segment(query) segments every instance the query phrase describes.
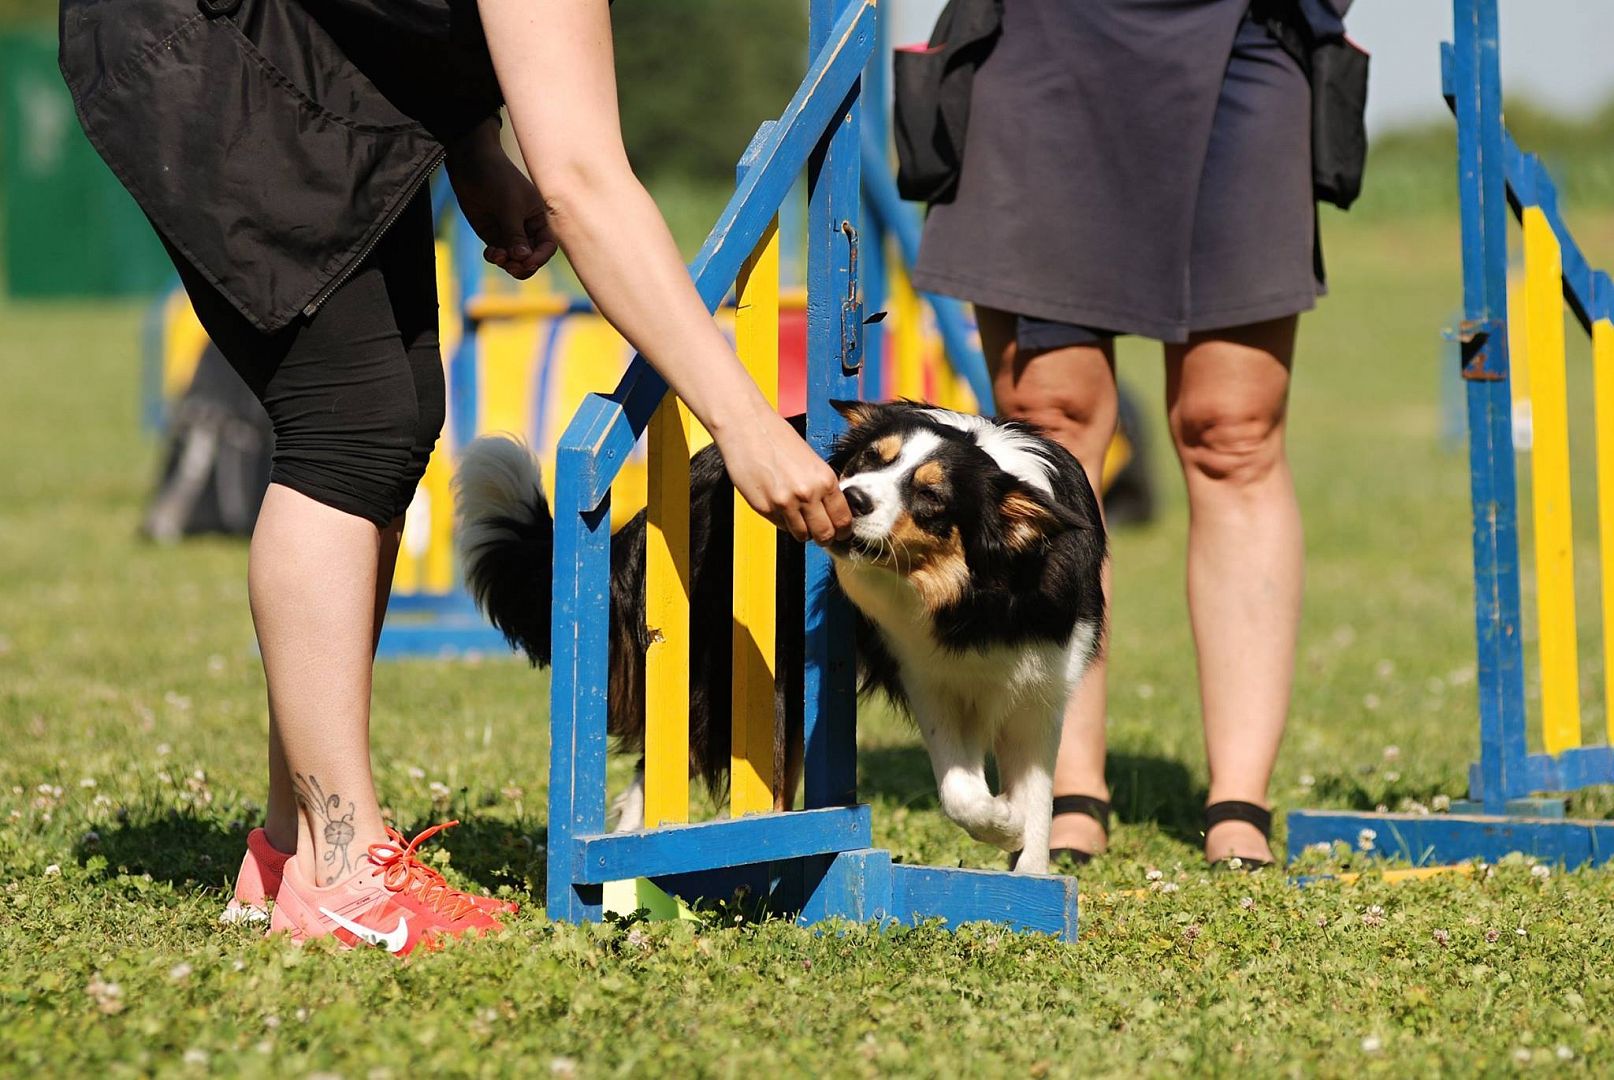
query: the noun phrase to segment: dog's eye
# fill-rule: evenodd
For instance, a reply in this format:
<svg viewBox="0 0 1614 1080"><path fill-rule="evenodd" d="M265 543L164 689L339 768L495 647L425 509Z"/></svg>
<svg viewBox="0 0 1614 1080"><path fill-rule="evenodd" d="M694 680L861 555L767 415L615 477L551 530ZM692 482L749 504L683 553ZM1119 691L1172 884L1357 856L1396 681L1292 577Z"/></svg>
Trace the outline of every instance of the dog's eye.
<svg viewBox="0 0 1614 1080"><path fill-rule="evenodd" d="M918 486L913 490L912 501L915 509L924 512L937 512L944 508L945 500L942 494L934 488L925 486Z"/></svg>

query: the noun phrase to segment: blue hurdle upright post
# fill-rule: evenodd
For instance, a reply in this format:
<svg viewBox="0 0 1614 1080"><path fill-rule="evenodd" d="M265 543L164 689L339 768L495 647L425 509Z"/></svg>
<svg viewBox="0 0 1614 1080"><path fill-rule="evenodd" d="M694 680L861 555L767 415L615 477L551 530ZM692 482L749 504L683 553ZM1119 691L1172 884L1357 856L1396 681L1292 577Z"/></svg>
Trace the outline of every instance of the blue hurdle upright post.
<svg viewBox="0 0 1614 1080"><path fill-rule="evenodd" d="M1614 611L1614 294L1608 275L1590 269L1559 210L1553 182L1539 159L1520 150L1503 125L1496 0L1454 0L1454 43L1442 46L1443 91L1456 116L1465 315L1456 332L1467 401L1472 503L1480 754L1469 775L1469 797L1450 814L1422 815L1301 811L1288 815L1288 853L1340 842L1422 866L1496 857L1517 851L1570 867L1614 860L1614 822L1565 820L1565 794L1614 781ZM1592 338L1605 670L1606 743L1583 746L1576 628L1563 303ZM1509 343L1510 318L1524 322L1511 337L1528 362L1532 426L1531 465L1541 708L1541 752L1531 752L1527 730ZM1510 204L1520 222L1524 255L1523 294L1508 308L1508 220Z"/></svg>
<svg viewBox="0 0 1614 1080"><path fill-rule="evenodd" d="M560 441L554 506L555 541L547 903L551 919L600 920L605 883L641 877L686 900L727 900L741 887L772 910L809 922L830 918L903 923L938 917L950 925L983 919L1073 939L1077 920L1075 879L904 865L872 846L871 808L857 802L855 660L848 610L823 590L831 570L825 553L809 545L801 580L805 661L800 672L774 670L785 688L799 687L804 718L804 809L778 812L758 807L757 789L767 765L758 755L756 734L773 723L773 695L735 685L736 790L726 819L687 824L687 702L665 694L647 707L646 829L628 833L605 832L611 486L640 438L651 428L647 610L656 612L654 654L647 658L647 698L655 685L678 686L676 666L687 657L690 611L680 590L689 557L687 471L688 423L657 374L639 356L612 394L587 396ZM829 400L858 397L865 312L856 279L860 236L861 81L877 37L874 0L810 0L810 68L779 120L764 125L745 154L735 192L691 268L699 293L713 310L743 277L741 351L751 365L778 327L764 328L776 289L758 275L778 273L772 245L779 208L803 170L808 174L808 301L807 436L824 451L843 425ZM736 614L736 638L770 630L774 621L754 610L759 591L736 589L736 602L754 606ZM766 641L752 641L758 655L735 667L737 678L761 678L777 657ZM760 560L754 548L735 555L789 574L790 560ZM736 536L764 537L737 524ZM648 760L671 746L672 760ZM767 713L747 715L750 701Z"/></svg>

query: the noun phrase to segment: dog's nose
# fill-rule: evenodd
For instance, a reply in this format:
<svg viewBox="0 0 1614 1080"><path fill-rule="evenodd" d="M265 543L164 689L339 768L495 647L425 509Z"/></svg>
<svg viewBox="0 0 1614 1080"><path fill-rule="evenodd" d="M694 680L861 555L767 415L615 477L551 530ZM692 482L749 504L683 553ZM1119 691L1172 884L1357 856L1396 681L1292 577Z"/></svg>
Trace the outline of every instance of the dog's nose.
<svg viewBox="0 0 1614 1080"><path fill-rule="evenodd" d="M868 493L859 486L850 486L843 489L843 493L849 507L855 517L865 516L873 510L873 502Z"/></svg>

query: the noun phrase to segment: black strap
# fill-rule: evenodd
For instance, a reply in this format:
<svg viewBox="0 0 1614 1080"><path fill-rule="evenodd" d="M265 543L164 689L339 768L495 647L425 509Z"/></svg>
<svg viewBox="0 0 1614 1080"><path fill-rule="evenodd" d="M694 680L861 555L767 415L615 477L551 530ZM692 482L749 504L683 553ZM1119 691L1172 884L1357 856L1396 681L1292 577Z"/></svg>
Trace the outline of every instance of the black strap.
<svg viewBox="0 0 1614 1080"><path fill-rule="evenodd" d="M1204 827L1207 832L1214 826L1225 822L1236 821L1245 823L1255 826L1265 838L1270 839L1272 822L1272 816L1269 810L1253 803L1236 800L1227 800L1207 805L1204 812Z"/></svg>
<svg viewBox="0 0 1614 1080"><path fill-rule="evenodd" d="M1052 801L1052 812L1054 816L1065 814L1080 814L1090 817L1099 823L1107 839L1110 831L1111 806L1108 801L1087 795L1063 795L1054 797Z"/></svg>

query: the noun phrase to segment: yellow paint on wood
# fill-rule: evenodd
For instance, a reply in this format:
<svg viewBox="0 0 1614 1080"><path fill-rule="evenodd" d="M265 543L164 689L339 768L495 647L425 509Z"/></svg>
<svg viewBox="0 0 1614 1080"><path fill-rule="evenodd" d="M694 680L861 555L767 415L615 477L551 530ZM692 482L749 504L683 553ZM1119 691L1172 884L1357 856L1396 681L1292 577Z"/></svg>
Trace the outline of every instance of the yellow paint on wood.
<svg viewBox="0 0 1614 1080"><path fill-rule="evenodd" d="M1598 496L1598 508L1604 657L1605 667L1605 711L1609 742L1614 745L1614 324L1605 319L1595 322L1592 333Z"/></svg>
<svg viewBox="0 0 1614 1080"><path fill-rule="evenodd" d="M689 820L689 583L690 579L689 506L689 415L686 407L669 392L653 417L649 429L649 475L647 513L646 619L650 642L646 660L645 826Z"/></svg>
<svg viewBox="0 0 1614 1080"><path fill-rule="evenodd" d="M776 617L776 528L753 511L737 491L734 496L731 816L772 810ZM779 247L776 217L742 270L737 283L738 305L735 317L736 346L742 362L771 405L778 406Z"/></svg>
<svg viewBox="0 0 1614 1080"><path fill-rule="evenodd" d="M892 371L889 379L893 398L926 399L923 364L924 348L921 302L905 274L900 272L892 273L891 292L892 325L889 331L892 341Z"/></svg>
<svg viewBox="0 0 1614 1080"><path fill-rule="evenodd" d="M1533 433L1531 456L1534 532L1542 696L1542 722L1545 747L1550 754L1581 745L1574 579L1570 470L1560 245L1540 208L1527 206L1523 214L1525 273L1525 336L1530 378L1531 413Z"/></svg>

